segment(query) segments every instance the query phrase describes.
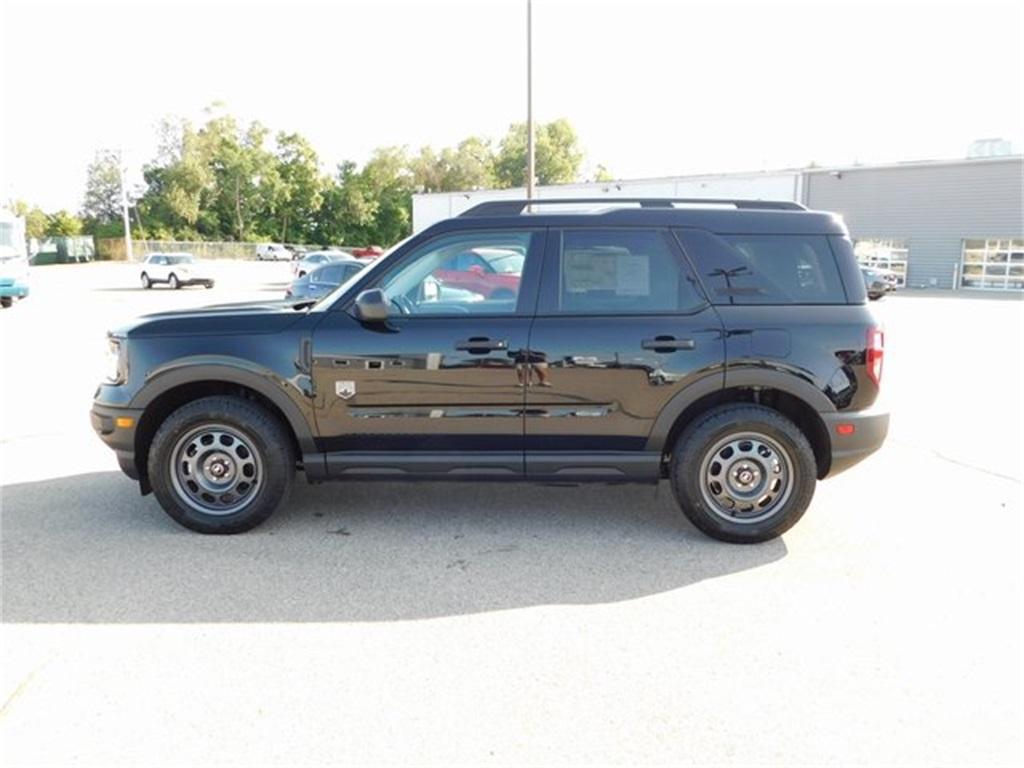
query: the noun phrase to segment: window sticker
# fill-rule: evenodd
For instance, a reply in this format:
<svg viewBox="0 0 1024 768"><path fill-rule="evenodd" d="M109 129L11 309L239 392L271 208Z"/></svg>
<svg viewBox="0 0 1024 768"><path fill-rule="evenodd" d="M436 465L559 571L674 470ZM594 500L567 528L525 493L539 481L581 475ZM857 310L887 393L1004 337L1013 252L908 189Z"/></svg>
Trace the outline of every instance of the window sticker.
<svg viewBox="0 0 1024 768"><path fill-rule="evenodd" d="M616 261L617 270L615 291L617 295L628 296L645 296L650 294L650 280L649 257L642 255L627 254L618 257Z"/></svg>

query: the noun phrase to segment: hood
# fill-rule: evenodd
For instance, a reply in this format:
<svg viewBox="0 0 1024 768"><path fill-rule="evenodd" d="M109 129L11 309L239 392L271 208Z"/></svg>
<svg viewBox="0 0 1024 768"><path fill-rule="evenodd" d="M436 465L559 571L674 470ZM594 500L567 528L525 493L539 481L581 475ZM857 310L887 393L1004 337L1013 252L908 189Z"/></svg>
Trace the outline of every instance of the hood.
<svg viewBox="0 0 1024 768"><path fill-rule="evenodd" d="M221 304L198 308L159 312L144 315L112 331L113 336L134 337L165 335L216 335L240 333L252 334L281 332L307 314L309 301L281 300Z"/></svg>

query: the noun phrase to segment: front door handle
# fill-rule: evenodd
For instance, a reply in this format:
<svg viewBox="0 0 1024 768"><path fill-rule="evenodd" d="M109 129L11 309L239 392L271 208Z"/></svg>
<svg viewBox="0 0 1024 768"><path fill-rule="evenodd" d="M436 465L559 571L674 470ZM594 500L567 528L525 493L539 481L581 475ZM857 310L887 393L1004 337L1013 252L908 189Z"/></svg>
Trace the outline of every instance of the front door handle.
<svg viewBox="0 0 1024 768"><path fill-rule="evenodd" d="M484 354L491 351L507 350L508 346L507 340L494 340L484 337L473 337L456 343L455 348L461 351L466 351L472 354Z"/></svg>
<svg viewBox="0 0 1024 768"><path fill-rule="evenodd" d="M644 339L641 344L643 349L666 353L678 350L691 350L695 349L695 343L693 339L677 339L676 337L668 335L660 335L650 339Z"/></svg>

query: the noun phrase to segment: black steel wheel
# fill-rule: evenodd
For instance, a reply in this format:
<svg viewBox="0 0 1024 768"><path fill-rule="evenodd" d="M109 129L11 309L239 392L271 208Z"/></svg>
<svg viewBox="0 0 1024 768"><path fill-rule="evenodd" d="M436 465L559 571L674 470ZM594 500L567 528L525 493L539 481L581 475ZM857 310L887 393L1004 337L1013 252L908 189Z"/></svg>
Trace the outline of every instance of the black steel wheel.
<svg viewBox="0 0 1024 768"><path fill-rule="evenodd" d="M794 423L777 411L757 405L737 404L714 409L699 417L682 431L674 449L671 476L674 493L681 509L695 526L712 537L735 543L755 543L777 537L794 525L804 513L813 496L817 471L814 453L806 437Z"/></svg>
<svg viewBox="0 0 1024 768"><path fill-rule="evenodd" d="M295 467L291 436L275 415L253 402L230 396L206 397L186 404L170 415L157 431L149 452L148 471L151 484L159 503L172 518L186 527L202 533L238 533L252 529L267 519L286 499L292 484Z"/></svg>

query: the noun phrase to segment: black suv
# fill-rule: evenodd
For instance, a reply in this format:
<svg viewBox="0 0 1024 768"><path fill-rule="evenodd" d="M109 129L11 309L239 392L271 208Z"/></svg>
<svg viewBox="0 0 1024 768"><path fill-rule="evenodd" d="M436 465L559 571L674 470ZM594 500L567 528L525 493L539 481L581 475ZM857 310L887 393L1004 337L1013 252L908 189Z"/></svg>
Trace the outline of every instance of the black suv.
<svg viewBox="0 0 1024 768"><path fill-rule="evenodd" d="M757 542L781 535L803 515L818 480L841 472L877 449L887 433L888 415L877 407L883 355L882 334L866 304L865 287L842 219L789 202L644 200L506 201L484 203L411 237L321 300L222 306L150 315L109 334L112 372L96 392L91 423L116 454L123 470L184 526L205 533L236 533L256 527L286 500L297 468L312 482L353 479L500 480L671 483L681 510L702 532L730 542ZM453 269L470 255L501 266L507 291L471 290Z"/></svg>

